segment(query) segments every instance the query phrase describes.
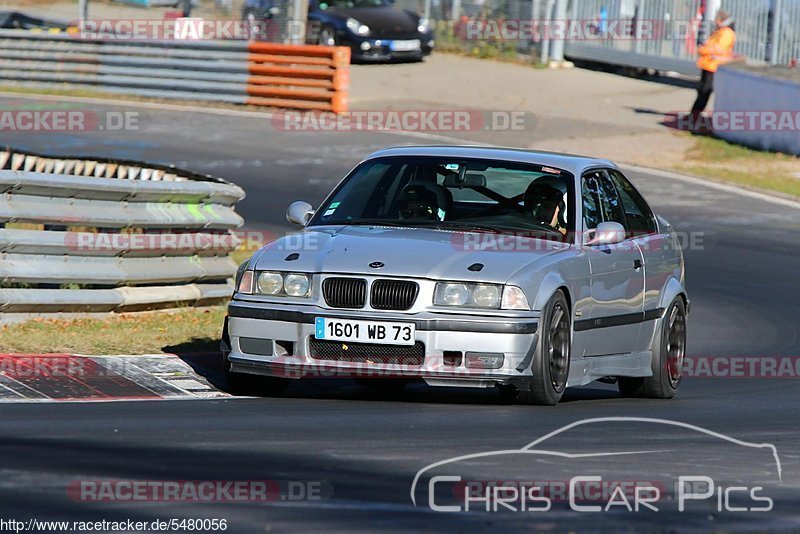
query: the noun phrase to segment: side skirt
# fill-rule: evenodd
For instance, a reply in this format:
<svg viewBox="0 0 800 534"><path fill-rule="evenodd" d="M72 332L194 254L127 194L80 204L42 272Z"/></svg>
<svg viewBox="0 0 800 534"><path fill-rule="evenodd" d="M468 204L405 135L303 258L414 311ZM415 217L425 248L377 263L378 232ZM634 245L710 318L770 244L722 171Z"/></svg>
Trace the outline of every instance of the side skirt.
<svg viewBox="0 0 800 534"><path fill-rule="evenodd" d="M651 351L644 352L592 357L572 361L570 365L570 372L568 380L568 387L582 386L602 378L610 376L641 377L653 376L651 367L652 355Z"/></svg>

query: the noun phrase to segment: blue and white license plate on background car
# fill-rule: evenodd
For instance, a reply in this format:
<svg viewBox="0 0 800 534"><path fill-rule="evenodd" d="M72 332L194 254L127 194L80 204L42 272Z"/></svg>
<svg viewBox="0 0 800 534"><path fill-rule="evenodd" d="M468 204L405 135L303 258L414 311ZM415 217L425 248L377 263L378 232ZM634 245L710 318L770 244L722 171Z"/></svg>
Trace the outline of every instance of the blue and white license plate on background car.
<svg viewBox="0 0 800 534"><path fill-rule="evenodd" d="M419 39L415 39L413 40L394 40L390 42L389 46L391 51L398 52L402 52L415 51L420 49L421 43Z"/></svg>
<svg viewBox="0 0 800 534"><path fill-rule="evenodd" d="M330 340L366 343L402 345L415 345L415 323L351 320L315 317L315 338L321 340Z"/></svg>

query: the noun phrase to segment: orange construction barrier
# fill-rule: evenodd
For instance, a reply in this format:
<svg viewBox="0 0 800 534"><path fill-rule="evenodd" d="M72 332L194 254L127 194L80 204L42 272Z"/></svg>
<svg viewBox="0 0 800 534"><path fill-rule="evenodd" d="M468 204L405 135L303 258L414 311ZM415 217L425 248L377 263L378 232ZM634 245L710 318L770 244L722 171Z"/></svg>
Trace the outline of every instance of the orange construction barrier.
<svg viewBox="0 0 800 534"><path fill-rule="evenodd" d="M283 107L344 113L348 110L348 101L350 52L349 47L333 47L317 45L290 45L273 43L251 42L248 46L248 70L250 75L247 82L247 103L251 105Z"/></svg>

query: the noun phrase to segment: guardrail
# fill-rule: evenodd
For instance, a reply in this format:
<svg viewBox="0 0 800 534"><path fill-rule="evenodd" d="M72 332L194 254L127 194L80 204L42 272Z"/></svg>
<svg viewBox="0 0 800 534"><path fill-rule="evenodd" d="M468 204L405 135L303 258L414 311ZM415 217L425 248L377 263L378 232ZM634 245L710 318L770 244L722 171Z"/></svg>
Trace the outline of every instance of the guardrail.
<svg viewBox="0 0 800 534"><path fill-rule="evenodd" d="M89 40L70 34L36 34L14 30L0 30L0 83L45 88L70 86L84 88L91 87L100 92L173 99L213 101L249 105L341 112L347 111L348 101L350 50L346 47L331 47L316 45L292 45L239 41L189 41L171 40L129 41L114 38Z"/></svg>
<svg viewBox="0 0 800 534"><path fill-rule="evenodd" d="M244 197L243 189L222 180L169 167L118 160L53 158L6 149L0 152L0 312L95 312L126 311L180 305L200 305L224 300L232 294L232 278L238 265L228 256L240 243L233 231L244 222L233 207Z"/></svg>

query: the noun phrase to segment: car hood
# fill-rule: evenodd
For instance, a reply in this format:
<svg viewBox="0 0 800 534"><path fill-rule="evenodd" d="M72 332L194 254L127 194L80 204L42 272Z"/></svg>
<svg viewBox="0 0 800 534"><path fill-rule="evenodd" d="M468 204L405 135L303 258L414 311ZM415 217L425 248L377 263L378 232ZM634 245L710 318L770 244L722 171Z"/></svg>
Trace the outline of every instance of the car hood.
<svg viewBox="0 0 800 534"><path fill-rule="evenodd" d="M359 8L335 8L327 10L328 12L339 16L345 19L350 17L354 18L373 29L396 32L417 32L418 20L407 12L391 7L361 7Z"/></svg>
<svg viewBox="0 0 800 534"><path fill-rule="evenodd" d="M284 237L263 247L254 258L255 270L275 270L320 273L340 273L453 280L470 280L499 283L505 283L518 269L569 246L548 241L518 236L446 231L432 229L360 226L317 227ZM479 272L467 270L476 262L484 266ZM384 264L378 268L369 266L376 262ZM295 253L299 257L288 261Z"/></svg>

